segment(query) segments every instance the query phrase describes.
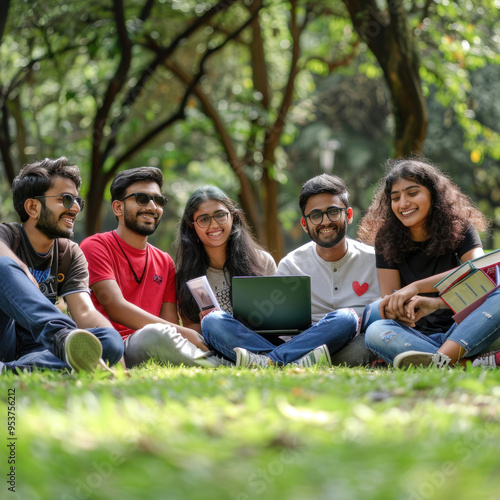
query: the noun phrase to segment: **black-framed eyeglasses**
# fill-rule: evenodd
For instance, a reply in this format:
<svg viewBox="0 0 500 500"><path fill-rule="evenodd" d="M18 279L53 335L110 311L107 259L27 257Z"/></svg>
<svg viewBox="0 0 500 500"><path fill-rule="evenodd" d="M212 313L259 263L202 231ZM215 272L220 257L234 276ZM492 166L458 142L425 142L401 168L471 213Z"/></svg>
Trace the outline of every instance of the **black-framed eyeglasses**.
<svg viewBox="0 0 500 500"><path fill-rule="evenodd" d="M64 193L60 195L42 195L33 197L37 199L53 197L62 199L62 203L64 207L68 209L72 207L75 202L76 202L78 206L80 211L83 211L85 203L82 197L78 196L74 196L68 193Z"/></svg>
<svg viewBox="0 0 500 500"><path fill-rule="evenodd" d="M338 222L341 218L342 212L347 212L347 208L332 207L327 209L327 210L323 212L319 210L314 210L304 217L309 218L312 224L317 225L321 224L323 221L325 213L331 222Z"/></svg>
<svg viewBox="0 0 500 500"><path fill-rule="evenodd" d="M212 219L214 219L218 224L223 225L227 223L229 216L229 212L221 211L212 216L206 215L201 215L195 219L196 224L201 228L205 228L209 227Z"/></svg>
<svg viewBox="0 0 500 500"><path fill-rule="evenodd" d="M133 193L117 201L123 201L133 196L135 197L136 203L140 206L147 206L152 199L156 206L160 208L164 208L169 200L165 196L161 195L154 195L152 196L146 193Z"/></svg>

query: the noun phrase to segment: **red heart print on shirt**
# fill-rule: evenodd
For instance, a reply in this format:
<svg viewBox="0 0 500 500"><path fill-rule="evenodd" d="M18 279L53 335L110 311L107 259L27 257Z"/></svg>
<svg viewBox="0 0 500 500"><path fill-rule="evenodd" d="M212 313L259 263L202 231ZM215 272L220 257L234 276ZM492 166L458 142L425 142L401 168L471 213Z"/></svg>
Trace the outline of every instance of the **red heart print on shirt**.
<svg viewBox="0 0 500 500"><path fill-rule="evenodd" d="M361 284L357 281L352 282L352 287L357 296L361 296L365 294L368 290L369 286L369 284L365 282L366 283Z"/></svg>

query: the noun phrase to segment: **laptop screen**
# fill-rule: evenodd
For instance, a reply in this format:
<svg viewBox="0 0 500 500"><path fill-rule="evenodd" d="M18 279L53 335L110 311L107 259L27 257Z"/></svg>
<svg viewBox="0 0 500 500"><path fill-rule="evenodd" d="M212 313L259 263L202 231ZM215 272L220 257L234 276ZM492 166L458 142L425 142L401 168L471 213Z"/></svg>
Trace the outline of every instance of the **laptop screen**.
<svg viewBox="0 0 500 500"><path fill-rule="evenodd" d="M256 332L268 334L289 335L297 334L311 326L311 289L309 276L267 276L265 277L232 277L233 316L238 320Z"/></svg>

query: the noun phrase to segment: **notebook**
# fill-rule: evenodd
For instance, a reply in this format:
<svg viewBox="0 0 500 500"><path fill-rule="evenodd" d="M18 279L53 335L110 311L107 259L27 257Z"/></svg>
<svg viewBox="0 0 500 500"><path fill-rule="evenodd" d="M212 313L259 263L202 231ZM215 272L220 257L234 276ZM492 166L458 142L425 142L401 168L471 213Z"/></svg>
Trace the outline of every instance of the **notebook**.
<svg viewBox="0 0 500 500"><path fill-rule="evenodd" d="M294 335L299 333L311 326L311 289L309 276L268 276L266 277L232 277L232 286L233 316L257 333L265 335Z"/></svg>

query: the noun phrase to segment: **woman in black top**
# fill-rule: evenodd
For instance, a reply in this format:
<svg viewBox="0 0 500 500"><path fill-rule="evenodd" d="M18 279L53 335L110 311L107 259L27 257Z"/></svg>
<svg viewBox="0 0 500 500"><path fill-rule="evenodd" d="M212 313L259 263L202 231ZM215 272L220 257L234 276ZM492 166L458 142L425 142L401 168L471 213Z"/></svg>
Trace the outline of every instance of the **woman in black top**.
<svg viewBox="0 0 500 500"><path fill-rule="evenodd" d="M375 245L380 286L383 299L381 303L381 315L388 319L373 323L367 330L366 339L368 347L376 352L386 361L392 363L397 355L406 351L417 351L433 354L438 351L454 363L473 350L463 339L448 339L455 328L452 317L452 313L438 296L433 286L453 268L457 267L460 263L484 255L477 231L484 231L487 226L486 218L475 205L448 176L425 160L412 158L389 161L390 170L382 180L366 215L361 222L358 235L361 240ZM419 356L412 361L424 363L432 356Z"/></svg>

